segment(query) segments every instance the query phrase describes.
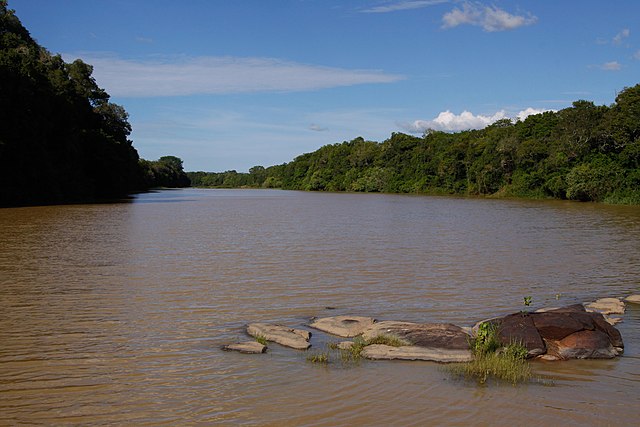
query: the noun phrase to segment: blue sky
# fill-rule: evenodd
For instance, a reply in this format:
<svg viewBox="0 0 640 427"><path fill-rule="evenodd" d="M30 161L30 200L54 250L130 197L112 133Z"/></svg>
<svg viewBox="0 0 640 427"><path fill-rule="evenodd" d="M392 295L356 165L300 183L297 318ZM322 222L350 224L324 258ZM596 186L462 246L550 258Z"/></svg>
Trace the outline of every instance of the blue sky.
<svg viewBox="0 0 640 427"><path fill-rule="evenodd" d="M185 170L244 171L255 165L269 166L290 161L297 155L360 136L380 142L396 131L420 135L428 128L449 131L479 128L499 118L514 118L537 112L562 109L581 98L608 105L613 103L617 92L640 82L640 0L563 0L481 1L433 0L184 0L9 0L9 4L39 43L69 61L80 58L94 66L95 81L128 111L133 129L131 137L142 158L153 160L167 154L183 158Z"/></svg>

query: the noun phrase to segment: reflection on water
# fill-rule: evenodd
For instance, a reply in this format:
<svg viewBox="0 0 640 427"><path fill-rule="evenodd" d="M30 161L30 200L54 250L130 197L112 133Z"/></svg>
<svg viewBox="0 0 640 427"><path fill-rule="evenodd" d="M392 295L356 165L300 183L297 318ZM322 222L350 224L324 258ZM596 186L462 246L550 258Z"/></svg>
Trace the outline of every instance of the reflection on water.
<svg viewBox="0 0 640 427"><path fill-rule="evenodd" d="M327 368L307 364L303 353L272 345L266 355L250 356L219 351L221 345L244 339L243 325L252 321L277 321L301 327L312 316L357 314L408 321L471 324L480 319L521 309L523 296L533 296L533 306L569 304L606 296L640 293L640 208L589 204L356 194L327 194L249 190L179 190L137 195L132 203L2 209L0 217L0 424L166 424L359 425L492 424L521 424L529 422L608 425L640 416L640 306L630 306L620 327L626 345L624 357L607 361L535 362L534 370L554 385L500 386L481 387L451 379L438 364L411 362L365 362L349 369L336 364ZM322 349L328 337L315 332L311 343Z"/></svg>

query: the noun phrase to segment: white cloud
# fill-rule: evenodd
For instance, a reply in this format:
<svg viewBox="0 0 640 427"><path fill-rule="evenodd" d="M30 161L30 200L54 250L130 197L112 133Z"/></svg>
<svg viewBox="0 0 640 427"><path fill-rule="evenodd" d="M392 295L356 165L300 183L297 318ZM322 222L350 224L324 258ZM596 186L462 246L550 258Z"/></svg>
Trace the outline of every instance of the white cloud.
<svg viewBox="0 0 640 427"><path fill-rule="evenodd" d="M94 66L94 77L100 86L105 88L112 96L123 97L147 97L259 92L282 92L309 91L344 86L380 83L390 83L403 79L402 76L389 74L376 70L354 70L303 64L271 58L201 57L173 57L145 60L136 60L122 59L110 55L81 55L85 61ZM72 57L65 55L65 60Z"/></svg>
<svg viewBox="0 0 640 427"><path fill-rule="evenodd" d="M491 32L510 30L515 29L519 27L534 24L538 18L532 15L526 16L511 14L495 6L486 6L476 3L471 3L467 2L463 4L462 9L456 7L450 12L446 13L443 17L443 28L447 29L456 27L465 24L483 27L484 31Z"/></svg>
<svg viewBox="0 0 640 427"><path fill-rule="evenodd" d="M552 111L554 110L542 109L535 109L531 107L529 107L517 113L516 118L518 120L523 121L528 117L532 115L535 115L544 113L548 111Z"/></svg>
<svg viewBox="0 0 640 427"><path fill-rule="evenodd" d="M472 129L481 129L496 121L506 117L506 112L503 110L499 111L492 116L475 115L468 111L463 111L461 114L457 115L448 110L440 113L437 117L432 120L416 120L406 128L417 133L431 129L439 131L460 131Z"/></svg>
<svg viewBox="0 0 640 427"><path fill-rule="evenodd" d="M613 43L617 45L621 44L623 39L627 38L630 34L630 30L628 29L623 29L612 39Z"/></svg>
<svg viewBox="0 0 640 427"><path fill-rule="evenodd" d="M447 3L451 0L413 0L411 1L405 1L395 2L385 5L372 7L368 9L365 9L361 12L366 13L386 13L404 10L409 10L422 8L443 3Z"/></svg>
<svg viewBox="0 0 640 427"><path fill-rule="evenodd" d="M633 54L633 58L637 60L640 60L640 50L638 50Z"/></svg>
<svg viewBox="0 0 640 427"><path fill-rule="evenodd" d="M410 124L400 125L406 130L412 133L420 133L431 130L450 132L455 132L473 129L481 129L486 127L499 120L510 118L505 110L501 110L490 116L481 115L477 115L465 110L461 114L457 115L448 110L440 113L436 118L429 120L417 120ZM515 114L512 120L523 120L531 115L540 114L546 111L553 111L551 110L535 109L530 107Z"/></svg>
<svg viewBox="0 0 640 427"><path fill-rule="evenodd" d="M622 66L619 62L615 61L610 61L612 62L607 62L601 65L600 68L607 71L618 71L620 70Z"/></svg>

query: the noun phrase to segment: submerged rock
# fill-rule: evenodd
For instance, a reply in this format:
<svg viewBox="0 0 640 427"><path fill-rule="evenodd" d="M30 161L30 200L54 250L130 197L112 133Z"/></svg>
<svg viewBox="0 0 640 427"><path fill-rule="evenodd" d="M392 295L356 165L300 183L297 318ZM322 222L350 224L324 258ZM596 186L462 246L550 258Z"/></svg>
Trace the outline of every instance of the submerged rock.
<svg viewBox="0 0 640 427"><path fill-rule="evenodd" d="M625 299L626 302L636 304L640 304L640 294L635 294L637 295L632 295L626 298Z"/></svg>
<svg viewBox="0 0 640 427"><path fill-rule="evenodd" d="M268 347L256 341L248 341L246 342L237 343L223 346L222 349L226 351L237 351L242 353L253 354L257 354L264 353Z"/></svg>
<svg viewBox="0 0 640 427"><path fill-rule="evenodd" d="M472 360L472 355L470 350L441 348L417 346L403 346L397 347L379 344L374 344L365 347L360 354L366 358L376 360L415 360L432 361L444 363L461 362L468 362Z"/></svg>
<svg viewBox="0 0 640 427"><path fill-rule="evenodd" d="M290 328L286 326L276 324L258 323L253 323L248 325L247 330L248 334L255 337L262 337L268 341L272 341L284 346L303 350L308 348L312 345L308 342L311 335L308 331Z"/></svg>
<svg viewBox="0 0 640 427"><path fill-rule="evenodd" d="M624 314L625 310L625 306L624 302L617 298L604 298L596 300L595 302L585 304L586 311L592 311L599 312L603 314Z"/></svg>
<svg viewBox="0 0 640 427"><path fill-rule="evenodd" d="M349 338L359 335L366 329L376 322L375 318L356 316L336 316L317 319L308 326L340 337Z"/></svg>

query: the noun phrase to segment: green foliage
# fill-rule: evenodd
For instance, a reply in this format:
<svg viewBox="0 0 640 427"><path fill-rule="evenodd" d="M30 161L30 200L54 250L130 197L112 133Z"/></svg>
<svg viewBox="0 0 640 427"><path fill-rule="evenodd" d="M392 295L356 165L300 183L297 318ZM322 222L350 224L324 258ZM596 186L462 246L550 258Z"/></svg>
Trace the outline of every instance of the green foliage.
<svg viewBox="0 0 640 427"><path fill-rule="evenodd" d="M523 304L528 307L529 306L531 305L532 301L532 297L530 296L526 296L524 297L523 298Z"/></svg>
<svg viewBox="0 0 640 427"><path fill-rule="evenodd" d="M480 325L475 338L472 343L471 348L474 357L471 362L452 365L447 369L455 375L474 380L481 384L485 384L490 377L515 384L529 380L531 376L531 370L527 361L528 349L519 343L513 342L503 348L498 336L498 327L490 322L485 322Z"/></svg>
<svg viewBox="0 0 640 427"><path fill-rule="evenodd" d="M181 159L174 156L164 156L156 161L140 160L140 167L143 172L144 181L147 188L160 187L175 188L188 187L192 184L188 176L184 173Z"/></svg>
<svg viewBox="0 0 640 427"><path fill-rule="evenodd" d="M57 203L123 196L133 191L145 189L148 172L128 138L131 132L128 115L122 106L112 103L108 94L97 85L92 75L93 67L78 59L66 64L59 55L53 55L35 41L3 0L0 4L0 110L3 116L0 131L0 206Z"/></svg>
<svg viewBox="0 0 640 427"><path fill-rule="evenodd" d="M527 361L522 357L522 349L518 347L512 347L512 349L499 353L494 352L485 354L479 357L475 357L473 361L466 363L456 364L449 367L450 371L455 375L469 379L474 379L480 384L484 384L491 378L515 384L528 381L532 376L531 369Z"/></svg>
<svg viewBox="0 0 640 427"><path fill-rule="evenodd" d="M580 100L564 110L529 116L523 121L501 120L484 129L452 133L429 131L420 137L397 133L381 143L357 138L337 144L327 145L314 152L300 155L291 162L266 168L255 167L247 175L234 172L212 173L197 172L189 175L195 185L217 187L242 186L317 191L391 192L402 193L453 194L537 198L553 198L614 203L637 204L640 197L640 133L640 85L621 91L612 106L597 106L589 101Z"/></svg>
<svg viewBox="0 0 640 427"><path fill-rule="evenodd" d="M485 322L480 324L475 338L473 339L471 347L472 353L477 357L494 352L501 347L497 332L497 326L490 322Z"/></svg>
<svg viewBox="0 0 640 427"><path fill-rule="evenodd" d="M566 194L569 199L584 201L603 201L608 194L620 188L623 183L623 177L625 172L618 164L608 157L598 156L587 163L582 163L572 168L566 176L567 187Z"/></svg>
<svg viewBox="0 0 640 427"><path fill-rule="evenodd" d="M525 361L528 355L528 351L526 347L520 343L513 342L503 348L501 355L504 357L511 359Z"/></svg>
<svg viewBox="0 0 640 427"><path fill-rule="evenodd" d="M308 355L307 354L306 360L309 362L319 364L328 364L329 362L329 353L327 352L316 352Z"/></svg>
<svg viewBox="0 0 640 427"><path fill-rule="evenodd" d="M362 358L361 353L366 346L375 344L379 344L397 347L410 345L410 343L394 336L383 334L381 334L366 340L360 336L355 337L351 346L345 349L339 349L340 353L340 357L343 363L357 362ZM333 349L338 349L336 344Z"/></svg>
<svg viewBox="0 0 640 427"><path fill-rule="evenodd" d="M265 346L266 346L268 342L265 336L259 335L258 335L254 337L256 342L257 342Z"/></svg>

